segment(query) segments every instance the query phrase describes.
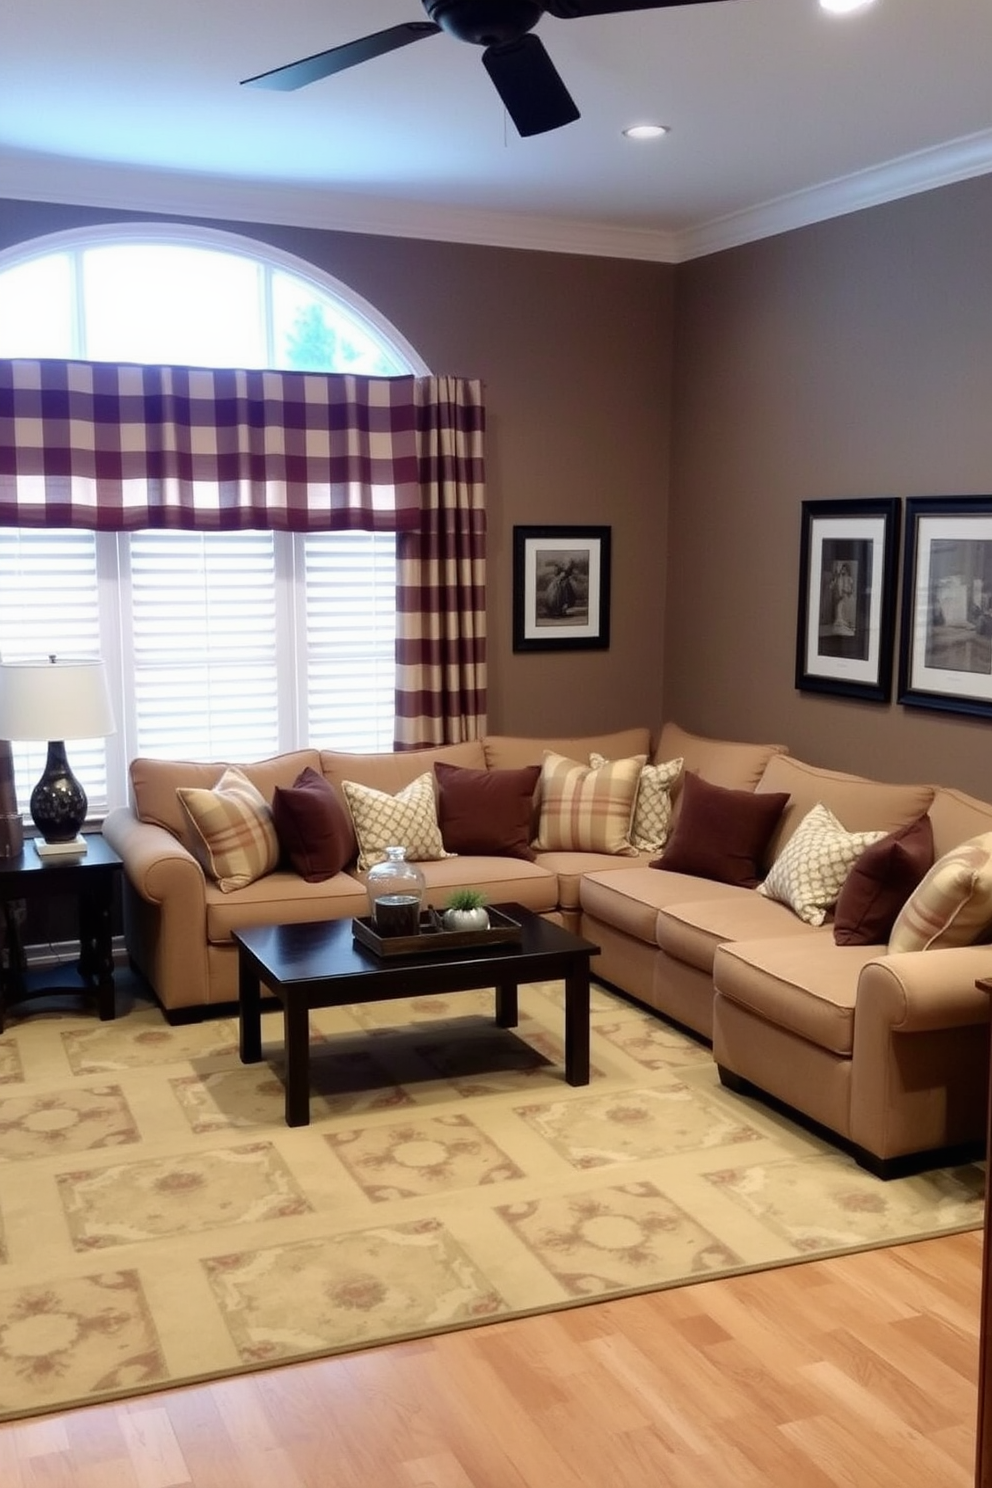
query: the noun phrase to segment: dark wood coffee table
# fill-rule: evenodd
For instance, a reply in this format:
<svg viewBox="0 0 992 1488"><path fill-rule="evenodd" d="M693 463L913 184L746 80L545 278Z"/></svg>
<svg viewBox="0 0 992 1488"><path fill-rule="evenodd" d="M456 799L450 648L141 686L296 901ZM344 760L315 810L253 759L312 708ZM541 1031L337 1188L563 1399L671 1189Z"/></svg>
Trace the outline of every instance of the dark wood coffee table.
<svg viewBox="0 0 992 1488"><path fill-rule="evenodd" d="M243 929L233 933L239 952L240 1059L246 1064L261 1061L261 989L263 985L283 1006L286 1069L285 1120L290 1127L309 1124L309 1009L495 987L495 1026L512 1027L518 1023L518 987L521 982L562 978L565 984L565 1079L574 1086L589 1083L590 959L600 948L514 903L496 906L521 924L521 943L422 953L399 957L381 957L353 940L352 919Z"/></svg>

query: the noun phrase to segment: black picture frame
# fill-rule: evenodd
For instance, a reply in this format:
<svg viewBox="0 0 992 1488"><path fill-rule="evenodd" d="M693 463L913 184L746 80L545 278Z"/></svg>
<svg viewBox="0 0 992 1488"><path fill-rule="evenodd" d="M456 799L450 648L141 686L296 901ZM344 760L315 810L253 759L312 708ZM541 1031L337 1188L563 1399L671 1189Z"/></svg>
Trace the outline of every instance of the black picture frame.
<svg viewBox="0 0 992 1488"><path fill-rule="evenodd" d="M609 526L515 526L513 532L513 651L519 652L608 649L610 642L610 598L611 530Z"/></svg>
<svg viewBox="0 0 992 1488"><path fill-rule="evenodd" d="M992 718L992 496L959 497L923 497L907 499L904 547L898 701L908 706Z"/></svg>
<svg viewBox="0 0 992 1488"><path fill-rule="evenodd" d="M900 507L896 497L806 501L802 503L795 683L797 689L885 703L891 700Z"/></svg>

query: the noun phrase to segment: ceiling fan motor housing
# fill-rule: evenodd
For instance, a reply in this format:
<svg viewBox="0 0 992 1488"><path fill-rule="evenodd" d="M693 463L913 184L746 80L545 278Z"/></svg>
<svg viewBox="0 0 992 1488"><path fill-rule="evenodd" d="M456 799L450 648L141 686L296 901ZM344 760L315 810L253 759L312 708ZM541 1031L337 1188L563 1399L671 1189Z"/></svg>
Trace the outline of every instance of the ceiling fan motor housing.
<svg viewBox="0 0 992 1488"><path fill-rule="evenodd" d="M544 14L544 6L536 0L422 0L424 8L431 21L460 40L487 47L518 40L532 29Z"/></svg>

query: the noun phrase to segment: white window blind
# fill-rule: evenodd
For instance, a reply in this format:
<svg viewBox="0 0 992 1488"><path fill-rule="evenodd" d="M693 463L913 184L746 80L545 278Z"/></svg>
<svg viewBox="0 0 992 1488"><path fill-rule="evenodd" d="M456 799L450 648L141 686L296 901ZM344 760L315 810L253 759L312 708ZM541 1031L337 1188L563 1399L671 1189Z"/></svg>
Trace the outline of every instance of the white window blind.
<svg viewBox="0 0 992 1488"><path fill-rule="evenodd" d="M308 737L326 746L369 753L392 748L395 676L395 601L396 573L395 540L392 534L329 533L305 536L302 540L304 569L305 637L307 691L306 712Z"/></svg>
<svg viewBox="0 0 992 1488"><path fill-rule="evenodd" d="M122 595L130 588L134 753L161 758L256 760L278 753L281 748L277 689L278 649L273 533L260 531L229 534L137 532L125 540L129 571L122 578Z"/></svg>

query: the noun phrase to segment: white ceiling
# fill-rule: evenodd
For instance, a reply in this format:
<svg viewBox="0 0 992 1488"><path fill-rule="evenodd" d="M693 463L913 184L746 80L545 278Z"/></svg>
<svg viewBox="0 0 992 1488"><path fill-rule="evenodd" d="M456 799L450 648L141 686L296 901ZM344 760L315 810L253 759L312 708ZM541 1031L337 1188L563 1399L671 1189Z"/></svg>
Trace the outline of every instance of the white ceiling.
<svg viewBox="0 0 992 1488"><path fill-rule="evenodd" d="M418 0L173 0L159 7L137 0L39 0L9 7L0 54L0 196L330 227L673 261L992 169L992 3L988 0L884 0L852 17L828 17L814 0L722 0L670 9L564 21L545 15L537 30L582 113L580 121L546 135L521 140L506 117L476 48L442 33L291 94L239 87L240 79L404 21L425 19ZM635 145L621 137L622 126L647 118L671 126L665 140Z"/></svg>

